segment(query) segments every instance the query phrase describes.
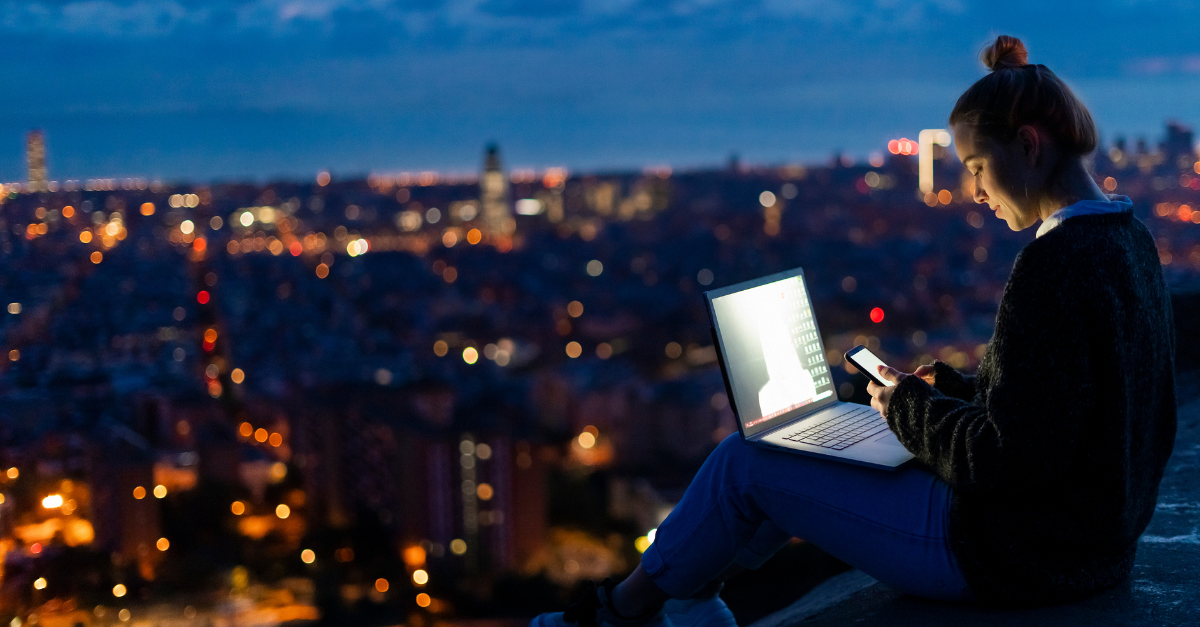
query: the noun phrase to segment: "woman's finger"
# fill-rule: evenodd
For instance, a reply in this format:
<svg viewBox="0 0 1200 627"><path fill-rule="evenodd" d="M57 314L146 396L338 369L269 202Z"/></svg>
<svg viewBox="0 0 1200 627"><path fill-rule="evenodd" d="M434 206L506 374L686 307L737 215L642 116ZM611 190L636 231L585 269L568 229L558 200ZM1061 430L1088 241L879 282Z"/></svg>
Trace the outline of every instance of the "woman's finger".
<svg viewBox="0 0 1200 627"><path fill-rule="evenodd" d="M898 383L900 379L901 372L894 367L886 366L878 366L877 369L882 377L887 380Z"/></svg>

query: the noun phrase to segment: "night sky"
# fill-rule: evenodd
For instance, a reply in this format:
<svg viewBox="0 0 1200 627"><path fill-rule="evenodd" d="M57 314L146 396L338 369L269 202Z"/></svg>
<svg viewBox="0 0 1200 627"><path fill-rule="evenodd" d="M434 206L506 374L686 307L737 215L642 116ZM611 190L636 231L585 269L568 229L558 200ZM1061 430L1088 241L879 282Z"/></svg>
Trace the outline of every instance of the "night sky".
<svg viewBox="0 0 1200 627"><path fill-rule="evenodd" d="M914 138L921 128L942 127L957 96L984 71L977 53L997 33L1024 38L1034 62L1044 63L1067 80L1091 107L1106 141L1119 134L1157 142L1167 117L1200 125L1200 2L1094 0L1086 3L881 0L852 3L820 0L682 0L670 2L623 0L263 0L237 3L182 0L0 2L0 181L24 180L24 134L33 127L46 129L51 179L140 176L186 181L309 177L322 168L343 176L406 170L477 171L486 142L498 141L508 167L566 166L574 171L599 171L667 164L680 168L717 165L736 152L747 162L771 164L825 160L838 148L861 159L900 135Z"/></svg>

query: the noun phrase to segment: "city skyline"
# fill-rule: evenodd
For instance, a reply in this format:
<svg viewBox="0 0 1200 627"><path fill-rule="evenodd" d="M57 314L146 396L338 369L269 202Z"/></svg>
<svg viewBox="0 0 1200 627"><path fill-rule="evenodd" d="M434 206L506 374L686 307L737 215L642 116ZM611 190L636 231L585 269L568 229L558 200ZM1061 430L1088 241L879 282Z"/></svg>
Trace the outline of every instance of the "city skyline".
<svg viewBox="0 0 1200 627"><path fill-rule="evenodd" d="M0 178L0 184L28 186L31 182L29 138L37 136L38 185L51 185L50 191L85 189L86 184L111 185L113 189L144 189L149 186L248 183L258 184L302 182L312 180L366 181L380 177L399 180L411 178L414 185L425 185L419 179L431 176L433 183L464 184L472 185L479 182L481 173L478 157L473 169L470 164L444 169L417 166L409 169L370 169L359 171L341 171L327 167L308 172L296 172L271 176L168 177L139 174L57 177L49 168L53 160L44 129L34 128L24 133L21 165L25 169L20 175ZM740 152L733 151L720 160L687 164L682 167L667 162L576 168L550 163L536 165L521 164L500 169L516 179L548 172L576 175L606 176L635 173L705 172L726 169L771 169L793 167L823 167L837 160L841 165L873 166L889 154L915 154L918 141L897 135L879 142L879 147L859 155L838 149L808 160L754 162L745 160ZM1100 134L1099 152L1118 145L1152 153L1178 141L1173 135L1174 130L1191 131L1192 125L1182 123L1178 117L1167 117L1158 131L1136 136ZM912 133L913 137L937 131L947 137L940 145L950 146L949 132L935 128ZM495 141L481 144L485 158L501 146ZM898 153L892 146L898 142L911 142L912 152ZM1200 152L1200 141L1192 149Z"/></svg>
<svg viewBox="0 0 1200 627"><path fill-rule="evenodd" d="M1091 108L1106 139L1144 136L1152 140L1167 117L1193 125L1200 120L1200 59L1190 46L1192 2L1101 3L1078 15L1063 7L1009 2L1002 11L982 3L931 2L894 4L680 2L663 7L624 2L428 2L415 9L385 2L256 1L211 4L78 2L10 5L0 10L0 67L10 79L0 122L1 180L17 180L23 172L22 137L34 127L46 130L51 176L61 178L140 176L192 181L295 179L326 169L345 174L425 169L475 171L479 149L492 140L502 145L513 168L563 166L579 172L670 165L679 169L720 165L734 152L750 163L817 162L839 149L861 160L888 139L945 126L945 116L962 90L985 71L976 58L981 46L1001 31L1023 37L1034 61L1058 71Z"/></svg>

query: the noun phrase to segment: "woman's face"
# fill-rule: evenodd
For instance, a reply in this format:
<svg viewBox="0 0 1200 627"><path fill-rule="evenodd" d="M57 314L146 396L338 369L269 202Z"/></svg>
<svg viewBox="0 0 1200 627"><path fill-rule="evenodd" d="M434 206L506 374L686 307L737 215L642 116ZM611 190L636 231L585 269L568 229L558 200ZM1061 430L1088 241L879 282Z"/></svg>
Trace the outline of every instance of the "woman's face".
<svg viewBox="0 0 1200 627"><path fill-rule="evenodd" d="M1010 142L1002 143L980 136L971 124L961 123L952 126L956 153L974 180L976 202L989 205L998 218L1005 220L1011 230L1019 231L1035 224L1039 219L1036 190L1040 188L1030 180L1035 177L1028 164L1028 142L1020 134Z"/></svg>

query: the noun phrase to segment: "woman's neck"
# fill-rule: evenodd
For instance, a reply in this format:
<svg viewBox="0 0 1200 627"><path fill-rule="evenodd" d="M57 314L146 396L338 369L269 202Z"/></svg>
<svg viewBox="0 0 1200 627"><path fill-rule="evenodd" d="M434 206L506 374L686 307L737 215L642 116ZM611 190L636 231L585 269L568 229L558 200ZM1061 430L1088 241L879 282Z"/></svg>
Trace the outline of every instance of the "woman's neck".
<svg viewBox="0 0 1200 627"><path fill-rule="evenodd" d="M1074 156L1066 158L1066 162L1062 164L1062 170L1055 183L1051 185L1039 205L1039 216L1043 221L1056 211L1072 204L1085 200L1107 201L1108 197L1098 186L1085 166L1081 157Z"/></svg>

